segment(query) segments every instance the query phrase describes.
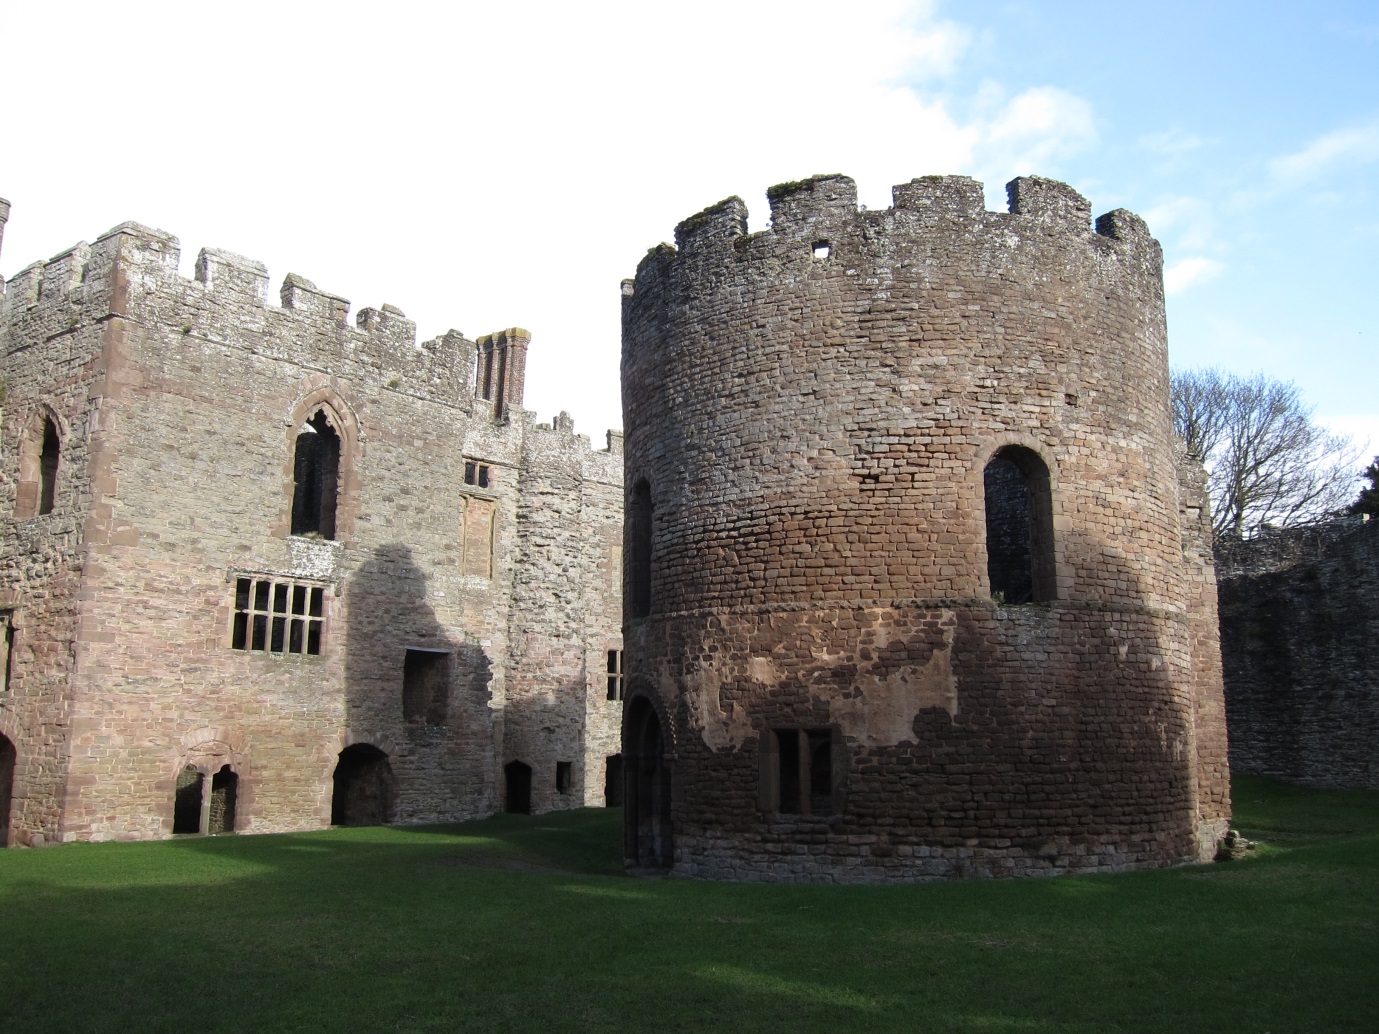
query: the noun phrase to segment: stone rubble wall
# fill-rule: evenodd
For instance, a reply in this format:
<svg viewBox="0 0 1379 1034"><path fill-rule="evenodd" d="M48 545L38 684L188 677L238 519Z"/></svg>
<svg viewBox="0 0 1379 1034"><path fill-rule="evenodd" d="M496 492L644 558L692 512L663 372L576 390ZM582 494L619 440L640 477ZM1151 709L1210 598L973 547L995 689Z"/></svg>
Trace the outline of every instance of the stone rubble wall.
<svg viewBox="0 0 1379 1034"><path fill-rule="evenodd" d="M1373 649L1379 638L1379 522L1356 517L1317 526L1273 531L1257 539L1220 542L1217 547L1222 647L1232 768L1311 786L1330 788L1379 788L1379 683Z"/></svg>

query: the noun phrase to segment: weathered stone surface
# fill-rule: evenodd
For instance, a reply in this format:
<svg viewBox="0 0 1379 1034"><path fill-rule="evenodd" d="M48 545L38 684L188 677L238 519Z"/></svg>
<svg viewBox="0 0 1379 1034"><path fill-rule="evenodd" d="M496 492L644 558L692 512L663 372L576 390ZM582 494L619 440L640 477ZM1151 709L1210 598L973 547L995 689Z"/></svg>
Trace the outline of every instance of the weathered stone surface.
<svg viewBox="0 0 1379 1034"><path fill-rule="evenodd" d="M605 756L615 753L619 704L606 700L605 654L620 645L621 436L595 452L564 415L552 427L520 408L529 334L515 327L473 342L456 331L418 344L414 325L392 304L363 310L352 328L348 302L290 274L275 306L264 268L253 260L207 248L192 280L177 275L178 241L129 222L48 262L28 267L6 284L0 313L0 375L7 386L0 443L0 608L13 629L8 684L0 696L0 733L15 748L10 843L162 836L172 832L177 779L190 764L207 786L226 764L234 780L234 828L253 832L327 825L332 815L333 774L341 751L352 743L377 746L387 771L369 792L387 790L394 820L413 823L481 816L505 806L501 770L511 759L532 768L531 807L536 811L603 803ZM321 589L320 654L233 649L239 582ZM338 471L315 490L334 500L332 528L293 535L295 442L315 413L338 441ZM426 707L403 714L405 657L444 653L444 663L426 665ZM51 423L61 444L51 512L41 514L41 448ZM227 789L205 822L224 821L231 811ZM484 467L484 483L466 484L467 462ZM556 768L570 764L570 783L558 793ZM357 768L383 774L372 753Z"/></svg>
<svg viewBox="0 0 1379 1034"><path fill-rule="evenodd" d="M1379 641L1379 522L1356 517L1312 527L1269 531L1258 539L1218 543L1221 631L1232 768L1318 787L1379 789L1379 677L1374 660L1375 643Z"/></svg>
<svg viewBox="0 0 1379 1034"><path fill-rule="evenodd" d="M748 236L743 203L731 198L682 223L624 285L623 391L628 515L624 548L628 693L624 722L629 866L668 865L678 874L750 879L839 881L1042 874L1209 861L1229 819L1229 792L1208 516L1199 482L1182 485L1170 418L1160 250L1139 219L1121 211L1101 218L1092 232L1088 203L1063 183L1025 178L1010 185L1012 215L984 211L979 183L960 177L930 177L897 187L893 209L859 212L851 180L832 176L771 188L772 229ZM1023 484L1022 500L993 508L993 522L1024 521L1025 551L998 564L988 553L987 496ZM999 453L1020 473L986 482L985 471ZM995 590L1024 562L1030 576L1007 584L1032 604Z"/></svg>

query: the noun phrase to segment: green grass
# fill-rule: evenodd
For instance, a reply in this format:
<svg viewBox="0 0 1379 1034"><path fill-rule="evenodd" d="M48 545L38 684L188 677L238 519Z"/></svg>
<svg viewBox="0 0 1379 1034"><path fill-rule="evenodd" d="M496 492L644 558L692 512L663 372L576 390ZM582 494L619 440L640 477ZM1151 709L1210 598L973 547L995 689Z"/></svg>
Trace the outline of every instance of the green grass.
<svg viewBox="0 0 1379 1034"><path fill-rule="evenodd" d="M764 886L628 878L619 871L619 811L589 811L531 818L505 816L461 826L420 829L370 829L0 852L0 1031L694 1031L1259 1032L1375 1031L1379 1024L1379 793L1317 793L1241 777L1235 787L1237 824L1262 846L1242 863L1113 876L859 888Z"/></svg>

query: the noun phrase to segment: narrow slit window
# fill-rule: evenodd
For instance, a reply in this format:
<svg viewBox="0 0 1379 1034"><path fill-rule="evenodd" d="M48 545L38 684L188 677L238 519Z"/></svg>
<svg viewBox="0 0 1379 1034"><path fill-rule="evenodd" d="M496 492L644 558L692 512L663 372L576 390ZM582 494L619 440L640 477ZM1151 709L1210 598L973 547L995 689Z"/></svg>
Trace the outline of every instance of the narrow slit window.
<svg viewBox="0 0 1379 1034"><path fill-rule="evenodd" d="M627 516L626 560L624 577L627 615L632 618L641 618L650 615L652 603L653 502L649 483L643 479L634 486Z"/></svg>
<svg viewBox="0 0 1379 1034"><path fill-rule="evenodd" d="M619 701L623 699L623 651L619 649L609 649L607 653L607 700L612 701Z"/></svg>

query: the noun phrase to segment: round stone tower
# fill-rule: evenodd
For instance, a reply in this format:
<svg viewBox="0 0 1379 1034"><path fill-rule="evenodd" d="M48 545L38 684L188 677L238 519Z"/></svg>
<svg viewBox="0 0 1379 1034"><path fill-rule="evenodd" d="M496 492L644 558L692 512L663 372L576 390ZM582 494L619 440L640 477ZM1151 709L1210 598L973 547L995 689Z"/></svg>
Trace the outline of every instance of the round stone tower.
<svg viewBox="0 0 1379 1034"><path fill-rule="evenodd" d="M677 226L676 245L653 248L624 287L622 376L626 440L624 791L628 866L738 879L846 880L1040 874L1176 864L1209 857L1229 815L1215 599L1198 485L1182 489L1170 415L1161 250L1139 218L1119 209L1091 223L1088 203L1065 184L1030 177L1010 183L1010 214L986 212L980 183L963 177L928 177L895 187L892 209L859 212L852 180L832 175L770 188L771 229L748 236L744 203L732 197Z"/></svg>

